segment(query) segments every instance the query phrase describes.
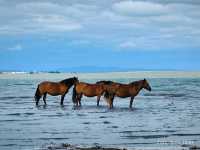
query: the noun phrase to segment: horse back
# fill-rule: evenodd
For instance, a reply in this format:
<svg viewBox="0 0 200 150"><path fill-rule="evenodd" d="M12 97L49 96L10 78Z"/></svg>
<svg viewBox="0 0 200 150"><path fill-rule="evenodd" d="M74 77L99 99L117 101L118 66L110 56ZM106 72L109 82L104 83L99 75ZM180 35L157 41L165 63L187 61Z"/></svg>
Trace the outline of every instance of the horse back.
<svg viewBox="0 0 200 150"><path fill-rule="evenodd" d="M104 88L107 92L112 93L117 93L115 92L119 89L120 85L121 84L116 83L112 83L108 85L106 84L104 84Z"/></svg>
<svg viewBox="0 0 200 150"><path fill-rule="evenodd" d="M132 90L133 92L133 87L131 85L127 84L120 84L116 92L116 95L119 97L126 98L124 97L129 97L133 95Z"/></svg>
<svg viewBox="0 0 200 150"><path fill-rule="evenodd" d="M66 86L63 84L57 82L43 81L45 82L41 82L39 85L39 89L41 93L47 93L51 95L61 95L65 93L66 91Z"/></svg>
<svg viewBox="0 0 200 150"><path fill-rule="evenodd" d="M76 83L76 91L77 93L81 93L85 95L86 96L90 97L90 96L92 97L98 95L103 92L103 86L98 84L93 84L81 82L80 81L77 85Z"/></svg>

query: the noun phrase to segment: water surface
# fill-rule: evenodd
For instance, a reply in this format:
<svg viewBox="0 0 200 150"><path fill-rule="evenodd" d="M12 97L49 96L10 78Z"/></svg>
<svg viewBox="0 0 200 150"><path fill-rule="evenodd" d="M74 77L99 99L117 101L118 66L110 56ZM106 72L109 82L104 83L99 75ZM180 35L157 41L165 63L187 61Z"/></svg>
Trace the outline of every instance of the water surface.
<svg viewBox="0 0 200 150"><path fill-rule="evenodd" d="M47 96L47 106L43 107L43 101L40 101L40 106L36 108L33 98L36 86L42 79L15 79L13 76L13 79L0 79L0 149L44 149L50 145L58 145L62 143L67 143L85 146L89 146L98 144L103 146L114 147L137 148L143 148L154 147L158 148L179 147L187 144L200 145L200 78L161 78L148 79L154 91L150 92L144 90L137 96L134 102L134 109L129 109L129 99L125 99L115 98L114 105L114 109L109 110L105 101L101 97L100 107L96 107L96 97L92 98L83 97L82 102L82 108L74 108L71 99L71 91L65 96L64 107L60 107L60 97ZM132 78L126 79L122 78L116 79L115 77L114 81L126 83L138 79ZM97 80L88 79L82 81L93 82Z"/></svg>

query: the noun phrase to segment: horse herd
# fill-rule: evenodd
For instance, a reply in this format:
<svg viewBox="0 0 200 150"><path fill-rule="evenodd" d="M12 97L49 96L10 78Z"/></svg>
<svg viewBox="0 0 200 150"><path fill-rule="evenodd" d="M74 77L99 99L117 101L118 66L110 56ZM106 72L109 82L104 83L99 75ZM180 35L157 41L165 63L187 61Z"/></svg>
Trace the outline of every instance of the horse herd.
<svg viewBox="0 0 200 150"><path fill-rule="evenodd" d="M73 90L72 99L73 103L77 106L81 106L81 99L83 95L87 97L92 97L97 96L97 106L99 106L99 102L102 95L103 95L106 100L108 104L109 108L113 108L113 104L114 98L115 97L125 98L130 97L130 102L129 107L132 108L132 105L134 98L143 88L149 91L151 91L151 87L146 79L141 80L128 83L129 84L124 84L111 81L99 81L94 84L87 83L83 82L80 82L77 77L73 77L61 81L59 82L54 82L46 81L42 82L39 84L35 93L35 97L36 105L38 105L40 99L43 95L43 99L45 106L46 104L46 95L48 94L54 96L61 95L61 99L60 104L63 105L64 98L65 96L68 92L71 87L74 86Z"/></svg>

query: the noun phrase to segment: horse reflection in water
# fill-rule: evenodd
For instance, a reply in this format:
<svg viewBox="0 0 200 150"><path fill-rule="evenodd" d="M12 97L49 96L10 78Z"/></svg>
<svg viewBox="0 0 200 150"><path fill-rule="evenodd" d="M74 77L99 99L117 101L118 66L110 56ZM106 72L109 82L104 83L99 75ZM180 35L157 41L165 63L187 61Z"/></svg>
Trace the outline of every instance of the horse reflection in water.
<svg viewBox="0 0 200 150"><path fill-rule="evenodd" d="M59 82L54 82L46 81L42 82L39 84L38 85L37 89L35 93L35 97L36 105L38 105L40 99L43 95L43 99L45 106L46 104L46 98L47 94L54 96L56 96L61 95L61 99L60 104L63 105L65 95L66 95L71 87L77 82L78 82L78 78L77 77L74 77L70 78L63 80Z"/></svg>

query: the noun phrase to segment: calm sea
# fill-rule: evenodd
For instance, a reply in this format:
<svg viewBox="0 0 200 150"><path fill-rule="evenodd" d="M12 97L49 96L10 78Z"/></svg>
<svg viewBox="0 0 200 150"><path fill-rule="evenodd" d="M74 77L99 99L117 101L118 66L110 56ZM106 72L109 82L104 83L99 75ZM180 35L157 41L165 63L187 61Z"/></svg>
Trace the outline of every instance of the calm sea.
<svg viewBox="0 0 200 150"><path fill-rule="evenodd" d="M191 145L200 145L200 78L152 78L148 79L152 87L152 92L142 90L139 95L135 98L134 105L134 109L129 110L129 99L125 99L115 98L114 105L114 109L109 110L102 96L100 103L100 107L96 107L96 97L92 98L82 97L82 108L74 108L71 99L71 91L65 96L64 107L59 106L60 97L47 96L47 106L43 107L43 100L40 101L40 106L36 108L33 98L37 84L43 80L39 79L19 79L14 77L7 79L0 79L0 149L20 149L24 150L29 149L47 149L48 146L59 145L63 143L67 143L85 146L89 146L98 145L112 147L137 148L156 148L160 149L167 148L176 148ZM114 81L125 83L136 80L135 78L126 79L122 78L116 79L115 77ZM88 80L81 80L92 83L98 80Z"/></svg>

